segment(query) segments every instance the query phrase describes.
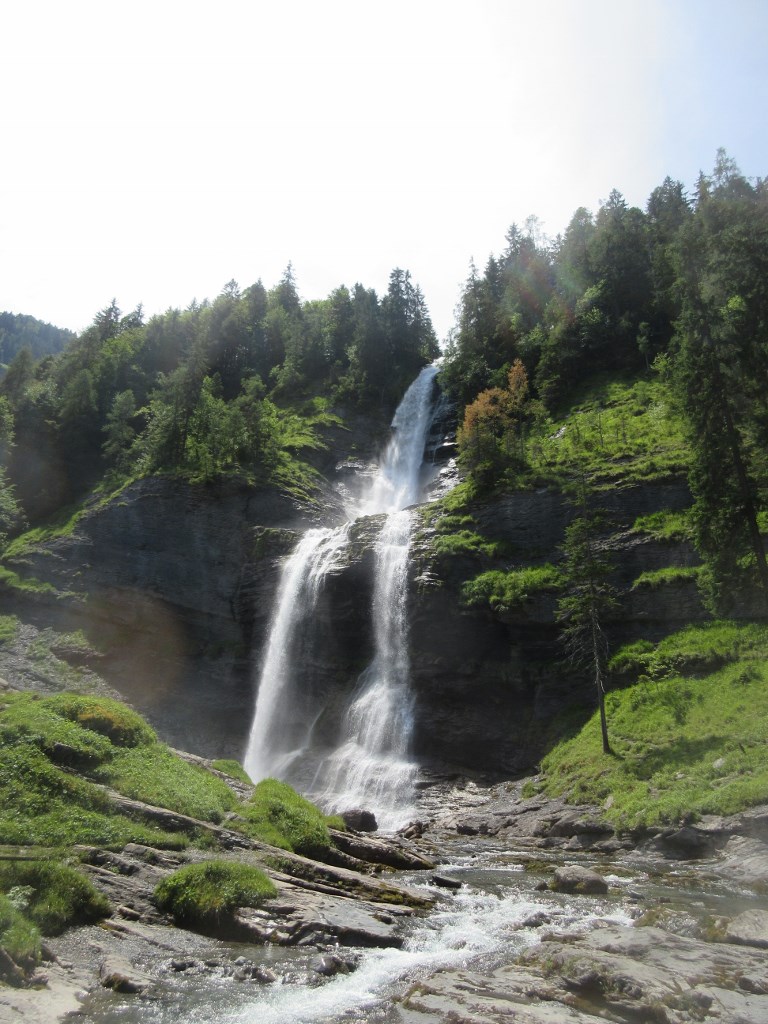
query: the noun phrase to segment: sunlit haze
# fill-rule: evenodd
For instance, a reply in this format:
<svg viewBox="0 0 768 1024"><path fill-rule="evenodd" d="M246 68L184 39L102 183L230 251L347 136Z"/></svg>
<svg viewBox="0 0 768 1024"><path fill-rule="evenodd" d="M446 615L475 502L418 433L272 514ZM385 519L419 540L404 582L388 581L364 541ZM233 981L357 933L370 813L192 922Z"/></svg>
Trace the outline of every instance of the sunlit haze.
<svg viewBox="0 0 768 1024"><path fill-rule="evenodd" d="M275 2L144 0L122 5L87 0L10 4L3 16L0 307L80 331L114 297L125 312L142 302L147 315L217 296L226 282L275 284L291 260L302 298L324 298L334 287L359 281L383 294L392 267L408 268L425 293L439 336L445 336L471 257L482 267L490 253L502 251L508 226L537 214L547 235L557 235L580 205L596 210L614 187L640 207L667 174L692 187L700 170L710 171L721 145L749 177L768 174L765 112L768 107L768 4L761 0L620 0L471 0L389 0L383 3L343 0Z"/></svg>

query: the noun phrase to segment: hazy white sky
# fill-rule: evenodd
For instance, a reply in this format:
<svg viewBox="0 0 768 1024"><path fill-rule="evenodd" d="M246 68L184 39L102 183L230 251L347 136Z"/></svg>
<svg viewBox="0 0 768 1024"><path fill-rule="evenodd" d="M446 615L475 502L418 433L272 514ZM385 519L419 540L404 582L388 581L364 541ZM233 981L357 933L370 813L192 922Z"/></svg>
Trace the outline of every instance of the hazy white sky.
<svg viewBox="0 0 768 1024"><path fill-rule="evenodd" d="M290 259L303 299L323 298L338 284L361 282L383 294L392 267L406 267L423 289L440 337L447 332L471 256L480 264L503 248L508 225L537 213L550 236L563 230L578 205L595 210L614 186L640 207L668 173L692 188L699 170L711 171L718 146L724 146L748 176L768 175L768 0L273 0L138 0L122 5L99 0L25 0L4 10L0 88L0 307L80 331L114 297L125 312L142 302L148 315L217 295L227 281L276 283Z"/></svg>

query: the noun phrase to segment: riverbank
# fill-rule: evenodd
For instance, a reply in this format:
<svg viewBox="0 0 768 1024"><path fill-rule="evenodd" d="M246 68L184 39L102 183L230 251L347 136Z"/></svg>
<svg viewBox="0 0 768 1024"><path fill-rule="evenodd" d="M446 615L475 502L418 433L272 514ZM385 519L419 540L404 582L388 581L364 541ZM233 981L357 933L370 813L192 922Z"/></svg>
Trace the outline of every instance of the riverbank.
<svg viewBox="0 0 768 1024"><path fill-rule="evenodd" d="M92 863L87 870L110 897L116 912L102 925L76 929L48 942L47 990L0 990L0 1020L52 1024L73 1011L84 1024L191 1019L231 1022L259 1013L266 1021L361 1020L373 1005L383 1020L430 1024L456 1018L473 1024L644 1021L677 1024L703 1020L763 1024L768 1015L768 808L630 835L616 835L602 822L595 808L569 806L561 799L522 796L523 782L491 786L460 780L435 784L423 792L422 816L407 840L424 858L442 861L438 871L406 869L384 876L359 874L369 892L350 899L343 868L323 867L327 879L307 888L296 871L284 879L276 902L242 916L244 931L235 937L208 937L172 926L139 897L170 864L147 864L147 852L130 848L111 863ZM370 898L382 878L423 899L421 909ZM586 893L557 884L557 870L569 865L598 880ZM337 895L319 891L336 875Z"/></svg>
<svg viewBox="0 0 768 1024"><path fill-rule="evenodd" d="M673 827L654 827L616 835L594 807L573 807L559 798L523 797L532 780L486 788L470 782L457 787L454 808L439 815L425 833L437 846L464 836L469 849L479 842L496 851L496 863L534 876L542 907L525 922L536 935L523 951L505 962L443 970L414 983L402 998L400 1020L427 1024L456 1018L469 1024L500 1024L512 1020L521 1024L592 1024L598 1020L657 1022L672 1024L705 1020L761 1024L768 1016L768 810L760 806L729 817L710 816ZM581 927L559 914L563 891L571 894L573 915L578 916L578 900L586 901ZM619 907L629 918L625 923L614 920Z"/></svg>

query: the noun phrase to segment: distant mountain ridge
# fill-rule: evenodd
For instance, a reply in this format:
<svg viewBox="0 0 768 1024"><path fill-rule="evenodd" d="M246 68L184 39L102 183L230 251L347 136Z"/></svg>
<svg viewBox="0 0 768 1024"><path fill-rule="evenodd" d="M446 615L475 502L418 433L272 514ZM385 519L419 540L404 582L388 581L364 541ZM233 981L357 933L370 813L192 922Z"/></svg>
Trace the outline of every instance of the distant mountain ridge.
<svg viewBox="0 0 768 1024"><path fill-rule="evenodd" d="M75 336L75 332L49 324L29 315L2 311L0 315L0 363L8 365L22 348L28 347L34 359L39 359L47 355L61 352Z"/></svg>

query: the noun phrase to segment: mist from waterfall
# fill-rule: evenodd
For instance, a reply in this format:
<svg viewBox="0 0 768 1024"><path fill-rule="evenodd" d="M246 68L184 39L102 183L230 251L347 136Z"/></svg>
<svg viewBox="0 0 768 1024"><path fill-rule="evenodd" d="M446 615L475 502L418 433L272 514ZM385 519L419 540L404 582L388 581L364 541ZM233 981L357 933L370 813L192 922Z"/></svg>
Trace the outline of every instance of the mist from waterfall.
<svg viewBox="0 0 768 1024"><path fill-rule="evenodd" d="M313 613L327 575L339 565L348 542L349 524L335 530L308 530L284 566L262 667L254 719L244 764L254 782L269 775L294 783L332 812L359 805L374 810L382 827L391 829L407 819L413 799L414 764L409 760L413 713L407 646L407 574L411 524L409 506L419 501L424 445L429 426L435 366L425 367L403 397L392 422L393 433L376 476L354 512L355 517L386 514L376 542L372 611L374 627L374 658L362 674L346 707L334 750L313 750L313 728L325 707L313 706L314 690L294 684L299 657L311 662L310 645L319 641L311 629Z"/></svg>

